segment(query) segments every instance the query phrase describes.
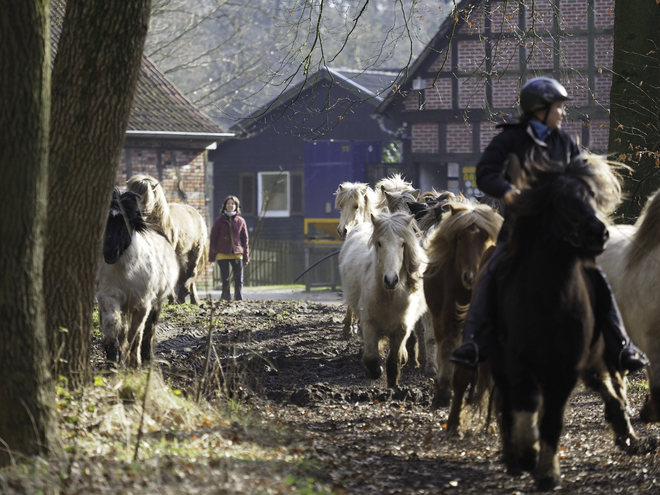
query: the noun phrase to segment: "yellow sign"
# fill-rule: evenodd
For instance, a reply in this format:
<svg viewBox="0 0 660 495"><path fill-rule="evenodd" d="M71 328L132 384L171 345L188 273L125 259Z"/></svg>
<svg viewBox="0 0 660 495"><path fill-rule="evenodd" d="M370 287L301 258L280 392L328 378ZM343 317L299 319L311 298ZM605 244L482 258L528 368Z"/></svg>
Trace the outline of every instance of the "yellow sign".
<svg viewBox="0 0 660 495"><path fill-rule="evenodd" d="M463 180L466 181L473 181L473 183L476 179L476 166L472 166L468 167L463 167Z"/></svg>

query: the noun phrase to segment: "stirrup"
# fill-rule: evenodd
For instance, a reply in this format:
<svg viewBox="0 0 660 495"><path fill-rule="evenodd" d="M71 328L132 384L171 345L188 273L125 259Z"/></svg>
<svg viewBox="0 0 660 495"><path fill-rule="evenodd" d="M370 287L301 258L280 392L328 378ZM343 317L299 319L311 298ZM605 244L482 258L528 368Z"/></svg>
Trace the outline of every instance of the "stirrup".
<svg viewBox="0 0 660 495"><path fill-rule="evenodd" d="M479 362L479 348L478 344L474 341L467 341L457 348L452 351L449 357L450 361L463 366L473 369L477 367ZM457 356L457 351L459 351L463 348L467 348L471 345L474 349L474 355L470 358L460 356L460 351Z"/></svg>

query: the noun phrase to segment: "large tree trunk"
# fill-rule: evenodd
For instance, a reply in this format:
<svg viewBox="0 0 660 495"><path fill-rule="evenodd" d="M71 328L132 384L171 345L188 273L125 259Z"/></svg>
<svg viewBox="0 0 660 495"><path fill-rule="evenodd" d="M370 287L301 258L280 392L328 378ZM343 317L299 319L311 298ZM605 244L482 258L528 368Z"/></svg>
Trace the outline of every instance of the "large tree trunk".
<svg viewBox="0 0 660 495"><path fill-rule="evenodd" d="M613 78L611 92L611 103L609 152L614 158L624 161L634 168L632 175L626 174L625 189L628 195L620 211L630 221L634 220L649 195L660 186L660 85L660 7L657 2L646 0L615 1L614 45Z"/></svg>
<svg viewBox="0 0 660 495"><path fill-rule="evenodd" d="M44 455L57 446L54 387L49 367L43 296L44 231L46 216L50 73L49 56L48 0L23 0L4 7L0 19L0 99L3 108L0 112L0 161L3 173L0 185L0 315L0 466L21 455Z"/></svg>
<svg viewBox="0 0 660 495"><path fill-rule="evenodd" d="M69 0L52 76L52 111L48 191L49 211L47 228L46 261L44 275L48 333L57 373L68 376L70 383L77 384L88 380L92 316L102 236L138 77L148 26L151 0Z"/></svg>

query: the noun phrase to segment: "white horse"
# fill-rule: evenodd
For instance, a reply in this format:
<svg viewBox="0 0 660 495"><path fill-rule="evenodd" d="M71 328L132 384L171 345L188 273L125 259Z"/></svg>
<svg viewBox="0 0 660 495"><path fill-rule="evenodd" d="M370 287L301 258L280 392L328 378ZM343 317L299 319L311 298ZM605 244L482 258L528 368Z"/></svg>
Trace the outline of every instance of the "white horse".
<svg viewBox="0 0 660 495"><path fill-rule="evenodd" d="M380 210L388 209L393 212L396 211L408 211L407 202L415 202L419 198L421 191L413 187L411 183L404 180L399 173L394 175L384 178L377 182L375 190L378 196L378 204L377 208Z"/></svg>
<svg viewBox="0 0 660 495"><path fill-rule="evenodd" d="M195 280L204 270L208 256L208 234L206 225L203 218L196 209L188 205L174 203L168 204L160 183L153 177L141 174L132 176L127 182L127 189L140 195L142 211L146 221L160 226L172 243L178 256L181 269L174 293L179 303L184 303L188 294L192 304L199 304L199 299L196 288Z"/></svg>
<svg viewBox="0 0 660 495"><path fill-rule="evenodd" d="M335 208L340 210L340 218L337 230L339 237L344 239L350 230L357 225L370 220L370 215L376 211L377 203L378 199L376 193L370 188L368 184L357 182L342 182L335 193Z"/></svg>
<svg viewBox="0 0 660 495"><path fill-rule="evenodd" d="M610 237L606 250L597 260L606 274L618 303L629 336L648 357L651 363L646 371L649 382L650 396L639 415L641 419L648 422L660 422L660 305L658 301L658 293L660 289L660 190L647 203L641 216L634 225L614 225L609 227Z"/></svg>
<svg viewBox="0 0 660 495"><path fill-rule="evenodd" d="M425 264L425 256L412 228L412 215L402 212L393 213L382 212L371 216L371 221L357 225L349 234L340 253L339 265L344 295L349 311L358 316L363 332L364 344L363 363L368 377L375 379L381 377L380 345L389 340L389 352L386 364L387 386L394 387L398 381L402 361L407 360L406 342L415 325L425 312L426 307L421 280Z"/></svg>
<svg viewBox="0 0 660 495"><path fill-rule="evenodd" d="M104 336L104 344L107 361L137 367L151 358L156 326L164 300L174 288L179 272L178 261L173 247L160 228L145 223L141 216L138 204L138 194L127 192L120 196L115 190L111 204L108 220L106 225L103 252L104 258L99 267L99 281L97 295L101 326Z"/></svg>

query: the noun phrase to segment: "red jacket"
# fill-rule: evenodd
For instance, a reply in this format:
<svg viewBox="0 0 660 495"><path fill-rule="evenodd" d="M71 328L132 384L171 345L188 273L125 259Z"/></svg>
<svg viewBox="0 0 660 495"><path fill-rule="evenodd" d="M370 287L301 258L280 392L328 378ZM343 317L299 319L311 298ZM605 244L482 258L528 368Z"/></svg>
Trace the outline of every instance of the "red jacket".
<svg viewBox="0 0 660 495"><path fill-rule="evenodd" d="M212 264L216 259L216 254L243 254L243 263L249 262L249 239L247 226L245 221L242 217L237 215L230 220L222 213L214 222L211 232L210 239L210 245L209 260Z"/></svg>

